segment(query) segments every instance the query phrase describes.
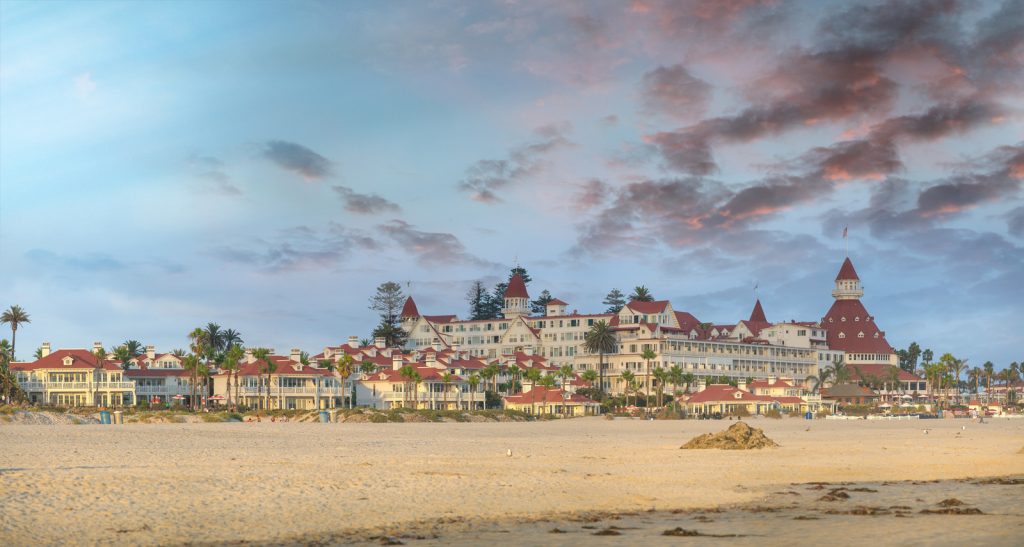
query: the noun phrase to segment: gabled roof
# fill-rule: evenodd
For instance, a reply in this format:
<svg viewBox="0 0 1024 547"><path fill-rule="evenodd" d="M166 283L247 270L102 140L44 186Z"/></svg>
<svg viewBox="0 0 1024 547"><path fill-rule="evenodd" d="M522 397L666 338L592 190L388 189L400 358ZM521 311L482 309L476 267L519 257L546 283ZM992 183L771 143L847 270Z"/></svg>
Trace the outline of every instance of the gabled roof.
<svg viewBox="0 0 1024 547"><path fill-rule="evenodd" d="M894 369L898 371L899 380L904 381L918 381L923 380L917 376L895 366L882 364L848 364L851 380L865 380L870 377L874 377L884 379L888 378L890 370Z"/></svg>
<svg viewBox="0 0 1024 547"><path fill-rule="evenodd" d="M529 298L525 283L520 274L516 273L510 279L504 295L505 298Z"/></svg>
<svg viewBox="0 0 1024 547"><path fill-rule="evenodd" d="M400 316L401 318L414 317L419 317L419 313L416 305L412 297L413 296L409 296L405 302Z"/></svg>
<svg viewBox="0 0 1024 547"><path fill-rule="evenodd" d="M679 328L687 332L697 327L701 322L689 312L676 311L675 313L676 319L679 325Z"/></svg>
<svg viewBox="0 0 1024 547"><path fill-rule="evenodd" d="M793 384L786 380L781 378L776 380L774 384L770 384L767 379L759 379L748 383L748 387L752 389L755 388L794 388Z"/></svg>
<svg viewBox="0 0 1024 547"><path fill-rule="evenodd" d="M557 298L553 298L549 301L548 301L546 305L560 305L565 306L569 304Z"/></svg>
<svg viewBox="0 0 1024 547"><path fill-rule="evenodd" d="M625 305L626 307L633 311L643 314L659 314L665 312L669 304L669 300L659 300L650 302L632 301Z"/></svg>
<svg viewBox="0 0 1024 547"><path fill-rule="evenodd" d="M529 391L523 392L515 395L505 396L504 400L509 403L517 404L550 403L563 403L567 401L570 403L585 404L598 404L594 401L581 395L575 394L571 394L566 398L562 389L554 388L548 388L541 386L537 386Z"/></svg>
<svg viewBox="0 0 1024 547"><path fill-rule="evenodd" d="M761 304L759 299L757 299L754 307L751 313L749 320L750 322L767 323L767 320Z"/></svg>
<svg viewBox="0 0 1024 547"><path fill-rule="evenodd" d="M49 355L33 362L17 363L11 363L11 369L23 371L46 369L81 370L86 369L92 370L99 368L97 364L98 359L91 351L84 349L61 349L53 352ZM117 361L107 359L102 364L102 369L110 371L117 371L122 370ZM64 366L64 357L71 357L72 361L71 365Z"/></svg>
<svg viewBox="0 0 1024 547"><path fill-rule="evenodd" d="M847 257L844 261L840 269L836 278L836 281L843 280L860 280L849 257Z"/></svg>

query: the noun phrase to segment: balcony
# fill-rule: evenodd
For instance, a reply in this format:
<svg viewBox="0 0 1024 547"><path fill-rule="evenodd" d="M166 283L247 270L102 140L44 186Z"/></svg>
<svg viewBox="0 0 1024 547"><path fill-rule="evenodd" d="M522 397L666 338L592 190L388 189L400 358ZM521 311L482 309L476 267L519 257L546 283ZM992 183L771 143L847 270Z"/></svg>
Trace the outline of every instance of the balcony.
<svg viewBox="0 0 1024 547"><path fill-rule="evenodd" d="M124 382L99 382L95 383L85 382L40 382L37 381L20 383L26 391L95 391L134 390L136 386L134 381Z"/></svg>
<svg viewBox="0 0 1024 547"><path fill-rule="evenodd" d="M271 397L275 397L279 395L290 396L298 395L303 396L314 396L318 393L322 396L348 396L348 390L341 386L322 386L318 388L314 386L298 387L284 387L270 386L270 393ZM267 387L259 388L251 386L239 386L240 395L248 396L267 395Z"/></svg>
<svg viewBox="0 0 1024 547"><path fill-rule="evenodd" d="M147 385L145 386L137 386L135 390L138 395L183 395L191 393L188 385Z"/></svg>

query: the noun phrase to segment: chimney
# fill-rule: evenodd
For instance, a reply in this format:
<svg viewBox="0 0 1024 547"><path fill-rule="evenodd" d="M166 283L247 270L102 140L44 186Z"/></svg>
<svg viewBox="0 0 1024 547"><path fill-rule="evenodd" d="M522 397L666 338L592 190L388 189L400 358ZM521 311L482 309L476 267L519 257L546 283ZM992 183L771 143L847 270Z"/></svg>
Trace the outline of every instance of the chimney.
<svg viewBox="0 0 1024 547"><path fill-rule="evenodd" d="M290 351L290 358L291 360L296 362L300 362L301 357L301 353L302 353L300 348L292 348Z"/></svg>
<svg viewBox="0 0 1024 547"><path fill-rule="evenodd" d="M745 378L743 379L737 383L738 389L749 392L748 379Z"/></svg>
<svg viewBox="0 0 1024 547"><path fill-rule="evenodd" d="M253 350L250 348L246 348L244 354L244 359L246 363L253 363L255 360L253 353Z"/></svg>
<svg viewBox="0 0 1024 547"><path fill-rule="evenodd" d="M436 351L440 351L442 347L440 340L437 338L432 339L432 343L431 347Z"/></svg>
<svg viewBox="0 0 1024 547"><path fill-rule="evenodd" d="M397 371L401 369L404 363L402 355L397 353L392 356L392 370Z"/></svg>
<svg viewBox="0 0 1024 547"><path fill-rule="evenodd" d="M41 357L47 357L51 352L51 344L48 342L43 342L40 349Z"/></svg>
<svg viewBox="0 0 1024 547"><path fill-rule="evenodd" d="M93 353L96 354L101 350L103 349L103 346L101 342L94 342L93 347Z"/></svg>
<svg viewBox="0 0 1024 547"><path fill-rule="evenodd" d="M455 355L456 359L457 358L460 348L459 344L454 343L451 345L451 349Z"/></svg>
<svg viewBox="0 0 1024 547"><path fill-rule="evenodd" d="M350 336L348 339L348 345L352 348L358 348L359 346L359 341L358 336Z"/></svg>
<svg viewBox="0 0 1024 547"><path fill-rule="evenodd" d="M155 346L151 345L147 345L145 348L145 353L147 358L150 359L155 359Z"/></svg>
<svg viewBox="0 0 1024 547"><path fill-rule="evenodd" d="M376 348L383 349L386 347L385 338L383 337L375 337L374 340L374 345Z"/></svg>
<svg viewBox="0 0 1024 547"><path fill-rule="evenodd" d="M774 376L769 376L768 379L768 384L770 385L774 385L776 382L776 377Z"/></svg>
<svg viewBox="0 0 1024 547"><path fill-rule="evenodd" d="M426 362L427 366L433 366L436 362L436 353L434 352L428 352L426 355Z"/></svg>
<svg viewBox="0 0 1024 547"><path fill-rule="evenodd" d="M706 387L706 380L703 378L699 378L696 383L697 392L705 391Z"/></svg>

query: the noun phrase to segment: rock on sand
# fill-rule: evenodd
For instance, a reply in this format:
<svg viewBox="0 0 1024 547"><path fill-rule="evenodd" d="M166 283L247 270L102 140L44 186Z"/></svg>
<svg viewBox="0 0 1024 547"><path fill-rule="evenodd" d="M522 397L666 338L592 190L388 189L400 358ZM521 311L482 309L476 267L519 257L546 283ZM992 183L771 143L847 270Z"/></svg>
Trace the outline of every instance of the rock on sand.
<svg viewBox="0 0 1024 547"><path fill-rule="evenodd" d="M695 437L681 447L681 449L716 449L739 450L769 448L778 447L777 443L766 437L761 429L753 428L741 421L729 427L726 431L715 433L708 433Z"/></svg>

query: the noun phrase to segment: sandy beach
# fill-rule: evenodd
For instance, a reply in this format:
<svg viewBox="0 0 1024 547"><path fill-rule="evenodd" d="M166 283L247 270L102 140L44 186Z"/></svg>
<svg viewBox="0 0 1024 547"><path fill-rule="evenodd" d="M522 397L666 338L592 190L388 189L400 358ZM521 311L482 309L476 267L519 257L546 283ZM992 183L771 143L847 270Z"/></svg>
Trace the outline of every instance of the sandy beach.
<svg viewBox="0 0 1024 547"><path fill-rule="evenodd" d="M1024 475L1024 420L994 420L981 424L966 420L893 421L751 420L781 447L756 451L678 450L681 444L698 434L725 429L729 421L659 421L584 419L533 423L426 423L392 424L227 423L128 425L0 426L0 544L118 544L247 541L257 543L345 542L410 532L459 536L475 529L546 519L576 519L588 515L650 511L697 510L764 502L795 484L818 482L924 481ZM995 520L1014 538L1024 532L1024 485L1004 486L1000 494L1014 510ZM871 522L877 526L906 524L905 518ZM827 538L828 526L815 526Z"/></svg>

